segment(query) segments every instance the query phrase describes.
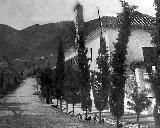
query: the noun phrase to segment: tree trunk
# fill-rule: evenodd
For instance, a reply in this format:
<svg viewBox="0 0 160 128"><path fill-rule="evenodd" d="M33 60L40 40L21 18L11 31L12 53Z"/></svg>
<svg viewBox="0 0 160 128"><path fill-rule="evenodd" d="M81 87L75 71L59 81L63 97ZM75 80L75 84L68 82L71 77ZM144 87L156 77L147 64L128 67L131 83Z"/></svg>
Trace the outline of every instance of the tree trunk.
<svg viewBox="0 0 160 128"><path fill-rule="evenodd" d="M137 122L138 128L140 128L139 118L140 114L138 112L137 115Z"/></svg>
<svg viewBox="0 0 160 128"><path fill-rule="evenodd" d="M74 102L73 104L73 116L74 114Z"/></svg>
<svg viewBox="0 0 160 128"><path fill-rule="evenodd" d="M155 123L155 127L158 128L160 127L160 113L158 113L158 106L156 102L156 105L154 107L154 117Z"/></svg>
<svg viewBox="0 0 160 128"><path fill-rule="evenodd" d="M37 84L37 93L38 91L38 82Z"/></svg>
<svg viewBox="0 0 160 128"><path fill-rule="evenodd" d="M46 103L49 104L50 104L50 90L48 86L47 87L47 91L46 94L47 92L46 97Z"/></svg>
<svg viewBox="0 0 160 128"><path fill-rule="evenodd" d="M119 128L119 117L117 116L116 118L117 128Z"/></svg>
<svg viewBox="0 0 160 128"><path fill-rule="evenodd" d="M51 90L50 93L50 102L52 105L52 99Z"/></svg>
<svg viewBox="0 0 160 128"><path fill-rule="evenodd" d="M99 123L101 123L101 110L99 113Z"/></svg>
<svg viewBox="0 0 160 128"><path fill-rule="evenodd" d="M57 100L57 108L58 106L58 98Z"/></svg>
<svg viewBox="0 0 160 128"><path fill-rule="evenodd" d="M66 100L66 113L68 113L68 102Z"/></svg>
<svg viewBox="0 0 160 128"><path fill-rule="evenodd" d="M87 109L86 107L86 112L85 117L86 115L85 119L87 120Z"/></svg>
<svg viewBox="0 0 160 128"><path fill-rule="evenodd" d="M60 109L62 112L62 97L60 97Z"/></svg>

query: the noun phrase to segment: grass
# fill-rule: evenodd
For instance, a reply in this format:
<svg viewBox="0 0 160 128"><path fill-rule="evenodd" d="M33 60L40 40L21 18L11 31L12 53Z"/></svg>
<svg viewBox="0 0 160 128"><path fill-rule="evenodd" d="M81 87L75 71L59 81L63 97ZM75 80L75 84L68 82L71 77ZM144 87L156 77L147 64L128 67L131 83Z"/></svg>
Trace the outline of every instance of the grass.
<svg viewBox="0 0 160 128"><path fill-rule="evenodd" d="M153 128L154 128L154 119L152 114L148 114L150 115L141 115L140 118L140 124L143 126L147 126L147 125ZM137 121L136 114L130 113L125 113L120 120L121 122L125 122L127 124L137 124ZM115 120L114 119L114 117L109 113L111 112L106 112L108 113L103 113L102 116L102 118L111 119Z"/></svg>
<svg viewBox="0 0 160 128"><path fill-rule="evenodd" d="M154 119L152 114L147 114L149 115L141 115L140 118L140 122L141 126L147 126L147 125L152 128L154 128ZM136 114L130 113L125 113L124 115L120 120L121 122L125 122L125 124L130 124L134 125L137 124ZM114 120L114 118L109 111L107 112L102 112L102 118L106 118L106 120L110 119ZM99 112L98 111L96 112L87 113L89 114L87 115L94 116L95 113L98 115L99 115ZM106 124L106 126L112 127L114 126L110 124ZM76 108L75 106L75 110L77 108L79 109L80 108L79 104ZM71 105L70 107L72 107Z"/></svg>

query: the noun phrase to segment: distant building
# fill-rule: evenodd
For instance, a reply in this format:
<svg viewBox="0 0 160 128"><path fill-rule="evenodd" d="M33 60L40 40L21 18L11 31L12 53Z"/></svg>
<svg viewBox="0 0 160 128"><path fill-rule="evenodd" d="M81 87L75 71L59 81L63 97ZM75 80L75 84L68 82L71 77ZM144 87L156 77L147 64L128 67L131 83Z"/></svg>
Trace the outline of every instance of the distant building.
<svg viewBox="0 0 160 128"><path fill-rule="evenodd" d="M1 62L0 65L0 69L7 68L8 67L8 63L6 62Z"/></svg>

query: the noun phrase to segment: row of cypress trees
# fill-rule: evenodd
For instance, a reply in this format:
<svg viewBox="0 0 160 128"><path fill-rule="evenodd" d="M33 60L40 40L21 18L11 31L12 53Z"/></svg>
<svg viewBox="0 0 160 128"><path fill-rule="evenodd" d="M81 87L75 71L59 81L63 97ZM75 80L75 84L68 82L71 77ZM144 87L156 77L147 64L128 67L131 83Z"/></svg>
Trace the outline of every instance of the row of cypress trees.
<svg viewBox="0 0 160 128"><path fill-rule="evenodd" d="M100 42L101 42L97 60L98 72L95 72L93 76L93 85L95 104L96 108L100 111L100 116L102 111L103 111L108 103L110 104L110 109L111 113L116 119L117 123L117 127L119 127L119 120L124 114L124 97L125 93L126 71L127 66L126 63L127 47L129 39L131 32L131 23L132 19L131 14L134 10L136 6L129 6L127 2L121 2L123 10L120 16L120 28L116 44L115 45L115 49L113 53L113 58L109 63L109 57L106 45L105 39L102 37L100 37ZM73 110L75 104L81 102L81 107L86 113L86 120L87 118L87 112L91 110L92 103L90 98L91 82L89 67L88 62L89 60L86 55L87 54L87 50L85 46L85 42L84 33L80 31L79 38L77 42L79 46L78 49L78 70L71 67L65 67L65 63L63 45L61 40L60 42L58 52L57 62L55 72L54 86L54 90L55 94L58 94L56 98L60 100L60 105L62 109L62 98L68 103L73 103ZM156 101L156 108L159 108L159 76L158 63L156 64L158 72L157 72L156 77L152 77L153 89L155 93ZM159 42L160 22L159 18L160 12L160 3L155 0L156 5L157 9L157 21L156 32L154 40L156 48L159 49L160 46L158 42ZM70 76L66 76L65 71L70 72ZM160 119L158 113L155 118L160 122L159 119ZM110 71L110 65L113 68ZM65 81L67 77L68 81ZM101 118L98 120L101 121Z"/></svg>
<svg viewBox="0 0 160 128"><path fill-rule="evenodd" d="M123 102L119 103L117 101L121 101L124 100L124 91L123 89L124 87L122 83L124 83L125 78L126 79L124 74L125 72L126 66L124 62L127 59L123 56L126 54L125 48L126 50L126 46L123 46L126 45L128 43L128 39L130 35L130 26L131 22L130 13L136 8L133 6L130 8L126 2L123 2L122 4L123 8L123 12L124 16L120 30L118 37L118 41L117 45L115 45L116 52L115 51L112 64L113 70L113 74L117 75L118 77L119 78L113 77L111 78L116 79L113 81L121 81L121 83L118 84L117 82L115 83L112 90L116 90L116 88L118 89L115 95L118 95L116 96L111 96L112 98L115 97L116 101L115 103L113 103L113 107L114 107L117 105L122 107L116 107L116 108L120 110L113 109L119 112L119 115L118 113L114 111L112 112L112 104L111 107L111 112L114 113L112 114L117 116L117 123L118 121L118 117L122 116L123 114L123 105L119 105ZM151 84L153 84L151 86L154 92L155 100L156 98L156 103L154 109L154 116L156 128L159 128L160 126L160 84L160 42L160 1L158 0L154 0L154 2L156 13L156 19L155 28L152 37L152 42L154 46L156 53L156 59L154 64L156 68L156 72L153 73L152 70L148 70L148 72ZM123 44L123 45L120 45L120 41ZM120 95L123 95L121 98L120 97ZM150 69L151 67L153 65L150 65ZM123 74L118 74L121 72ZM121 86L120 88L116 86ZM117 65L115 62L118 62ZM119 96L118 94L117 92L119 92ZM112 95L115 93L111 93ZM116 98L117 96L120 98ZM117 59L120 58L122 59ZM120 89L121 91L118 90ZM122 61L123 59L123 63Z"/></svg>
<svg viewBox="0 0 160 128"><path fill-rule="evenodd" d="M120 24L120 29L118 37L117 42L115 45L115 50L113 54L113 59L111 63L112 69L113 67L113 71L114 72L110 73L109 58L108 52L106 48L106 43L104 38L100 37L100 43L99 55L97 59L98 68L98 72L95 73L95 80L93 88L94 88L95 104L96 108L100 111L100 116L101 114L101 110L102 112L105 108L109 100L108 99L110 93L110 103L111 111L112 115L116 117L117 119L117 127L119 127L119 119L124 113L124 89L126 78L125 71L126 73L126 64L127 46L129 39L129 38L131 31L131 13L134 9L134 7L129 6L127 2L122 2L123 11L121 15ZM81 108L85 111L86 111L86 119L87 117L87 112L91 110L92 103L90 97L91 84L90 79L90 74L88 61L89 61L86 54L87 54L87 48L85 47L85 43L84 32L82 31L80 32L79 33L79 39L77 40L78 46L78 75L77 73L78 78L79 88ZM59 50L56 68L56 78L57 82L56 82L59 92L57 93L62 94L60 99L62 99L64 87L64 76L65 68L64 55L62 55L63 51L61 50L64 48L60 47ZM76 94L78 94L78 89L76 93L76 88L72 88L71 92ZM74 81L70 79L70 82ZM63 45L61 43L60 46L62 46ZM101 122L101 117L100 120Z"/></svg>
<svg viewBox="0 0 160 128"><path fill-rule="evenodd" d="M86 117L85 117L87 120L87 115L88 111L91 111L92 102L90 98L90 88L91 90L90 81L90 74L88 62L88 59L86 55L87 54L87 50L85 47L85 42L83 33L81 33L80 37L77 43L79 43L78 56L77 63L78 61L78 66L74 68L73 65L67 64L65 62L64 54L63 43L61 39L59 40L58 53L56 67L54 70L48 65L44 68L39 70L38 73L38 78L37 76L40 86L41 84L41 90L42 94L46 99L46 103L50 103L51 101L50 100L52 96L56 98L57 100L57 106L58 104L58 100L60 100L60 108L62 111L62 101L65 100L66 104L71 103L73 104L73 114L74 112L74 105L78 103L81 103L81 107L85 112L86 110Z"/></svg>
<svg viewBox="0 0 160 128"><path fill-rule="evenodd" d="M122 21L118 37L118 41L115 46L115 50L113 56L112 64L113 72L110 78L110 74L109 57L108 52L106 46L105 38L101 36L100 39L100 48L98 54L97 62L98 68L98 72L95 73L93 91L94 89L95 102L95 106L100 112L100 117L99 121L101 121L101 113L105 108L109 101L109 94L111 94L110 99L111 113L117 118L117 122L120 117L124 114L124 88L126 77L125 75L126 67L125 63L127 51L126 52L128 40L130 35L130 26L131 22L130 15L131 12L130 7L126 2L122 3L123 6ZM53 74L51 76L49 66L40 76L42 88L46 86L46 90L48 93L46 97L48 97L46 101L49 103L49 99L50 95L54 92L55 97L60 101L60 107L62 111L62 100L64 99L69 103L73 103L73 106L80 101L81 107L86 113L86 120L87 118L87 113L91 110L92 102L90 98L91 83L90 80L90 73L89 69L90 67L88 63L89 59L87 57L87 48L85 47L85 43L84 32L79 32L79 38L77 42L79 46L78 49L78 61L77 59L78 66L78 70L74 70L74 68L70 67L65 67L65 62L63 45L62 40L59 41L59 45L58 52L56 68ZM64 74L66 70L71 73L66 82L67 75ZM45 81L49 81L51 83L45 83ZM77 81L75 82L76 77L77 77ZM50 89L53 92L49 92Z"/></svg>

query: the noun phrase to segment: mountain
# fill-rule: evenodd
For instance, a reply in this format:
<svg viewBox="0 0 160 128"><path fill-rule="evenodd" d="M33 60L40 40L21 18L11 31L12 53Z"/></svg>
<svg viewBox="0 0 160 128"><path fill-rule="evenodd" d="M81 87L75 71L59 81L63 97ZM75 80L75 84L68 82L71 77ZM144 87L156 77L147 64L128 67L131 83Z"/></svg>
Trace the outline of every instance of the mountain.
<svg viewBox="0 0 160 128"><path fill-rule="evenodd" d="M55 65L56 62L57 52L59 40L61 38L64 44L64 50L66 50L72 46L74 45L75 35L75 29L74 22L72 21L61 21L63 22L45 24L43 25L36 24L28 27L22 30L17 30L11 27L6 25L0 24L0 62L4 61L3 56L5 56L10 60L19 59L17 58L24 59L29 58L31 59L36 58L40 59L39 58L43 56L45 57L49 57L52 65ZM135 28L140 28L149 30L150 28L152 32L155 24L155 18L139 12L135 11L132 15L132 27ZM100 28L99 22L98 18L84 23L85 38L86 37L88 36ZM110 27L112 28L117 27L120 23L120 16L119 18L108 16L103 16L101 19L102 23L104 27Z"/></svg>
<svg viewBox="0 0 160 128"><path fill-rule="evenodd" d="M17 46L13 44L12 43L12 42L9 37L14 35L14 34L18 32L19 31L11 27L6 25L0 24L0 62L3 61L4 61L3 56L5 56L9 58L10 59L12 59L14 55L16 58L19 53L17 52L19 51Z"/></svg>
<svg viewBox="0 0 160 128"><path fill-rule="evenodd" d="M43 56L46 57L50 57L50 61L52 65L55 65L56 61L58 45L59 39L61 38L64 44L64 50L66 50L72 46L74 45L75 37L75 26L73 21L61 21L63 22L54 23L50 23L42 25L36 24L28 27L22 30L17 30L6 25L0 25L0 54L5 56L10 60L14 60L19 58L22 59L30 58L30 59L34 58L38 58L38 59ZM85 32L85 36L89 35L90 33L99 27L99 19L95 19L84 23ZM115 18L103 17L102 17L102 21L104 21L104 23L109 23L112 19L114 22ZM3 57L1 55L0 57L0 62L4 61Z"/></svg>
<svg viewBox="0 0 160 128"><path fill-rule="evenodd" d="M0 54L5 56L10 60L16 59L19 58L29 58L33 57L40 58L41 56L45 56L47 57L51 55L52 54L53 55L51 60L53 65L56 63L57 48L58 46L59 38L61 38L64 44L64 49L66 50L74 44L75 34L74 22L72 21L61 21L63 22L45 24L43 25L36 24L19 31L6 25L0 25ZM3 57L1 55L0 57L0 62L4 61Z"/></svg>

